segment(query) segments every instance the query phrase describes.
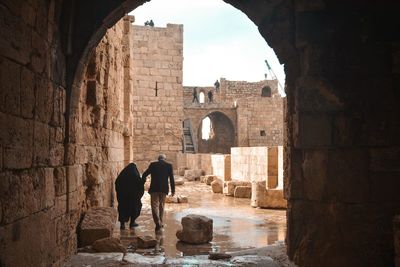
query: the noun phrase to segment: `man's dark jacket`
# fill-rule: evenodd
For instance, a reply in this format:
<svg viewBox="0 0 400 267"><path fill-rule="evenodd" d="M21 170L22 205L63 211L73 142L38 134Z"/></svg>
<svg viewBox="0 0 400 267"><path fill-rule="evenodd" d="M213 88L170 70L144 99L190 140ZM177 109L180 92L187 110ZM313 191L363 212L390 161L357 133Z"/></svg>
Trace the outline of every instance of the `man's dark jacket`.
<svg viewBox="0 0 400 267"><path fill-rule="evenodd" d="M172 164L169 163L164 160L157 160L159 161L152 162L142 176L143 182L150 173L151 175L151 182L150 187L148 193L154 193L159 192L168 194L169 190L168 183L168 177L170 183L171 189L171 193L175 195L175 187Z"/></svg>

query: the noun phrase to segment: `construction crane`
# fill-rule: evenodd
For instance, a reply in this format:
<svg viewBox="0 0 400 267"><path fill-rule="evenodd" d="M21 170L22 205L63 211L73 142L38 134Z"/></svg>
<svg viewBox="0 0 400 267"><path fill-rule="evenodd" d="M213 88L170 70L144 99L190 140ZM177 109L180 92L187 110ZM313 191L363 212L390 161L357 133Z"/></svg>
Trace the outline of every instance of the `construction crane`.
<svg viewBox="0 0 400 267"><path fill-rule="evenodd" d="M275 73L269 64L267 60L265 60L266 65L268 70L268 75L266 72L265 77L266 80L269 73L269 75L270 75L272 79L274 79L278 81L278 85L282 93L283 92L284 92L283 86L282 85L277 77Z"/></svg>

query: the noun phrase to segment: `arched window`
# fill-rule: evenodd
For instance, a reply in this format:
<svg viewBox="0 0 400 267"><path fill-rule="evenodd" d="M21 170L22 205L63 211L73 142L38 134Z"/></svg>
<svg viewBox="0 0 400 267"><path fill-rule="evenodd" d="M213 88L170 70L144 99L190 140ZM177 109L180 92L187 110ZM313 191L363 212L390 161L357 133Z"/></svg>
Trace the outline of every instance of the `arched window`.
<svg viewBox="0 0 400 267"><path fill-rule="evenodd" d="M271 88L268 86L266 86L262 88L262 91L261 96L264 97L271 97Z"/></svg>
<svg viewBox="0 0 400 267"><path fill-rule="evenodd" d="M211 120L208 116L202 120L202 130L201 128L202 134L201 132L203 141L204 140L207 140L212 138L212 127Z"/></svg>
<svg viewBox="0 0 400 267"><path fill-rule="evenodd" d="M205 96L204 92L200 92L199 97L199 103L204 103L205 101Z"/></svg>

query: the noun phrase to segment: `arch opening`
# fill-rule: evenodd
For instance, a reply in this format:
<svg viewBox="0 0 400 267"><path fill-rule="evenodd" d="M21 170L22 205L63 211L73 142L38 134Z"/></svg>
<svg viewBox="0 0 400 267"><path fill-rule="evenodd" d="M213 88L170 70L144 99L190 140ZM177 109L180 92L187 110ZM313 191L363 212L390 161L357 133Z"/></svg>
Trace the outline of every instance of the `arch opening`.
<svg viewBox="0 0 400 267"><path fill-rule="evenodd" d="M213 112L209 114L202 120L198 130L200 137L199 135L198 149L199 153L217 153L230 154L230 149L235 146L235 130L232 121L226 115L221 112Z"/></svg>

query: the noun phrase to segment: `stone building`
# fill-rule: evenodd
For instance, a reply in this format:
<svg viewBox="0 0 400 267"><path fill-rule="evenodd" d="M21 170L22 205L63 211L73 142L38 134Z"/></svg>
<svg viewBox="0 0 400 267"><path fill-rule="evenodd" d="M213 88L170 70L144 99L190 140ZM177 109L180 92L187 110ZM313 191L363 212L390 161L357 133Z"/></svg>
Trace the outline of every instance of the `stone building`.
<svg viewBox="0 0 400 267"><path fill-rule="evenodd" d="M287 254L300 266L392 266L400 261L398 230L397 220L393 231L393 218L400 213L400 151L400 109L400 52L399 21L400 3L393 1L370 2L304 1L257 1L225 0L230 4L242 11L255 23L260 33L275 51L281 63L285 65L287 102L284 125L285 165L285 193L288 200L287 223ZM79 104L83 109L86 68L91 61L93 51L109 29L127 13L147 1L142 0L88 1L20 0L4 1L0 2L0 259L1 266L60 266L64 260L76 251L76 228L85 205L107 205L110 199L106 192L92 199L109 182L97 180L98 175L90 174L107 167L122 164L129 152L125 148L130 136L122 116L104 120L102 125L96 123L96 112L101 112L109 102L92 102L90 79L86 80L91 107L85 107L94 117L79 118ZM84 191L89 184L97 184L92 191ZM124 150L123 159L114 151ZM116 97L112 100L124 104L120 98ZM89 139L79 144L85 134ZM96 176L95 181L87 177Z"/></svg>
<svg viewBox="0 0 400 267"><path fill-rule="evenodd" d="M230 153L230 148L236 146L279 146L283 145L283 108L284 98L281 97L278 91L278 84L277 80L266 80L258 82L231 81L221 78L219 89L212 87L203 87L185 86L183 98L184 106L184 121L189 124L193 133L192 139L195 146L195 151L201 153ZM210 118L213 137L206 140L202 138L203 119ZM199 100L194 101L194 93L199 95ZM207 94L212 93L212 101L208 100ZM203 93L204 101L200 96Z"/></svg>

